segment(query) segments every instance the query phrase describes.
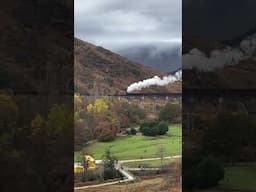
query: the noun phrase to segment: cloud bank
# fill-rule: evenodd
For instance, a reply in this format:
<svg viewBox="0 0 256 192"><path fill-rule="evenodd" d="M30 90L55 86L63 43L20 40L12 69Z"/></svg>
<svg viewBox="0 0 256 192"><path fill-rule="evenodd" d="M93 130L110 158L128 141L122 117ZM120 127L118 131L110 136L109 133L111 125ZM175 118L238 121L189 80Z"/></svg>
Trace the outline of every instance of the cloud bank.
<svg viewBox="0 0 256 192"><path fill-rule="evenodd" d="M152 0L131 0L127 1L113 0L95 0L91 1L75 0L75 36L82 39L98 45L103 46L114 51L117 51L126 47L151 44L166 43L172 44L173 43L181 42L181 0L162 0L158 1Z"/></svg>

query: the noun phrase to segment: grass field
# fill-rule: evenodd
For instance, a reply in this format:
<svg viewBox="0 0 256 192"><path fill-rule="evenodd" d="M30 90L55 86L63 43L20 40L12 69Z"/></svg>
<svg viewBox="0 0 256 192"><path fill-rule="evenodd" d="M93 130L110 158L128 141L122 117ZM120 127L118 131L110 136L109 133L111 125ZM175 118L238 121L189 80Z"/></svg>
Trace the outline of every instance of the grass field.
<svg viewBox="0 0 256 192"><path fill-rule="evenodd" d="M181 141L182 132L181 125L170 125L168 133L164 136L153 137L141 136L132 136L120 137L111 142L98 142L91 144L85 148L85 151L92 155L96 159L101 159L103 154L105 150L109 147L111 148L111 152L120 160L129 159L136 159L145 158L158 157L157 153L160 145L162 145L165 149L165 156L176 155L181 154L182 148L182 139ZM75 152L75 160L78 160L79 152Z"/></svg>
<svg viewBox="0 0 256 192"><path fill-rule="evenodd" d="M161 165L161 160L155 160L151 161L144 161L136 162L124 163L125 166L132 167L136 168L137 167L140 165L144 167L145 168L155 168L153 167L159 168ZM175 161L172 159L164 159L163 162L164 167L166 165L172 164L171 163Z"/></svg>
<svg viewBox="0 0 256 192"><path fill-rule="evenodd" d="M229 167L225 169L225 179L220 183L221 188L232 189L241 190L256 191L256 182L255 184L256 178L256 166L240 166L238 167Z"/></svg>

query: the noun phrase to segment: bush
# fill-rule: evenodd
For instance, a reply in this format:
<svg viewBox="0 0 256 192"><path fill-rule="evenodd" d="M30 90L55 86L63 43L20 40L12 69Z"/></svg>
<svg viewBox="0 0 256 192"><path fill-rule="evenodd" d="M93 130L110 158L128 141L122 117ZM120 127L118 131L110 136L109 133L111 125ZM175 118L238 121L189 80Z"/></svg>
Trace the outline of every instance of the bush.
<svg viewBox="0 0 256 192"><path fill-rule="evenodd" d="M146 136L154 136L158 135L158 131L157 124L156 122L147 122L143 124L142 124L140 128L141 133Z"/></svg>
<svg viewBox="0 0 256 192"><path fill-rule="evenodd" d="M213 158L209 157L207 157L203 159L198 163L191 168L190 169L186 169L183 174L184 175L183 180L183 185L185 189L204 188L209 188L218 185L218 182L224 178L224 168L222 164L217 160Z"/></svg>
<svg viewBox="0 0 256 192"><path fill-rule="evenodd" d="M222 164L217 160L213 158L208 157L208 158L203 159L199 164L197 168L199 173L199 180L198 185L199 183L199 188L206 188L218 185L218 182L224 178L224 168Z"/></svg>
<svg viewBox="0 0 256 192"><path fill-rule="evenodd" d="M104 180L113 179L119 176L117 171L114 169L109 168L105 168L104 171Z"/></svg>
<svg viewBox="0 0 256 192"><path fill-rule="evenodd" d="M153 136L162 135L166 134L166 133L168 130L168 124L164 122L156 123L158 122L147 122L143 124L142 124L140 128L141 133L146 136Z"/></svg>
<svg viewBox="0 0 256 192"><path fill-rule="evenodd" d="M167 123L162 121L162 123L161 121L158 125L158 133L159 135L163 135L167 133L169 129L169 128Z"/></svg>
<svg viewBox="0 0 256 192"><path fill-rule="evenodd" d="M131 128L130 133L132 135L136 135L137 133L136 129L135 128Z"/></svg>
<svg viewBox="0 0 256 192"><path fill-rule="evenodd" d="M158 127L156 126L152 126L154 127L151 127L147 129L146 130L145 135L148 136L155 136L159 134Z"/></svg>

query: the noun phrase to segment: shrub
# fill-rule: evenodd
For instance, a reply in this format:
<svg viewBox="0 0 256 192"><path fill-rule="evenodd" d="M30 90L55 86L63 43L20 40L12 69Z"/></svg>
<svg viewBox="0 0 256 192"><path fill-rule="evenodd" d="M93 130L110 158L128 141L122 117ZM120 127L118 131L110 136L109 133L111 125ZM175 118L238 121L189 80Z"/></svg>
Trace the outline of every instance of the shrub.
<svg viewBox="0 0 256 192"><path fill-rule="evenodd" d="M142 124L140 128L141 133L146 136L154 136L158 135L158 133L157 122L147 122L143 124Z"/></svg>
<svg viewBox="0 0 256 192"><path fill-rule="evenodd" d="M148 136L155 136L159 134L158 127L156 126L154 126L148 129L146 129L145 135Z"/></svg>
<svg viewBox="0 0 256 192"><path fill-rule="evenodd" d="M162 123L161 121L158 125L158 133L159 135L163 135L167 133L169 128L167 123L162 121Z"/></svg>
<svg viewBox="0 0 256 192"><path fill-rule="evenodd" d="M164 122L156 123L158 122L147 122L143 124L142 124L140 128L141 133L146 136L153 136L162 135L166 134L166 133L168 130L168 124Z"/></svg>
<svg viewBox="0 0 256 192"><path fill-rule="evenodd" d="M207 157L203 159L196 165L189 169L186 169L183 174L184 175L183 180L183 185L185 189L204 188L209 188L218 185L218 182L224 178L224 168L222 164L217 160L211 157Z"/></svg>
<svg viewBox="0 0 256 192"><path fill-rule="evenodd" d="M114 169L109 168L105 168L104 171L104 180L113 179L119 176L118 175L118 174L116 170Z"/></svg>
<svg viewBox="0 0 256 192"><path fill-rule="evenodd" d="M157 122L147 122L143 123L140 127L140 131L143 132L143 130L149 128L157 126Z"/></svg>
<svg viewBox="0 0 256 192"><path fill-rule="evenodd" d="M131 128L130 133L132 135L136 135L137 133L136 129L135 128Z"/></svg>
<svg viewBox="0 0 256 192"><path fill-rule="evenodd" d="M215 186L219 183L218 182L224 178L224 168L222 164L217 160L213 158L209 157L207 157L200 162L197 168L199 173L199 180L198 185L199 183L199 188L206 188L210 187Z"/></svg>

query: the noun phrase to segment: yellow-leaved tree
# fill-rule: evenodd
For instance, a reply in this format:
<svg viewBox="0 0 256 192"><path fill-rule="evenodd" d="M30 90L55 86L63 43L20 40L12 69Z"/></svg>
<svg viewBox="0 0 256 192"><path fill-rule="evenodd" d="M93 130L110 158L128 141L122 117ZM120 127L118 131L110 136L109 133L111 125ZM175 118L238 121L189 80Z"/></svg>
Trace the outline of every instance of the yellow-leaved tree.
<svg viewBox="0 0 256 192"><path fill-rule="evenodd" d="M39 114L37 114L35 118L31 121L32 134L34 135L38 134L45 124L45 119Z"/></svg>
<svg viewBox="0 0 256 192"><path fill-rule="evenodd" d="M109 107L108 103L106 99L96 99L94 103L95 104L91 104L87 105L87 111L89 114L97 117L101 115L106 113L108 111Z"/></svg>
<svg viewBox="0 0 256 192"><path fill-rule="evenodd" d="M80 94L76 93L74 95L74 108L75 112L81 110L83 107L83 102L81 97Z"/></svg>
<svg viewBox="0 0 256 192"><path fill-rule="evenodd" d="M67 106L63 104L55 104L51 109L48 114L46 124L47 130L50 135L55 135L62 134L67 135L72 133L73 131L72 129L74 124L73 111Z"/></svg>

